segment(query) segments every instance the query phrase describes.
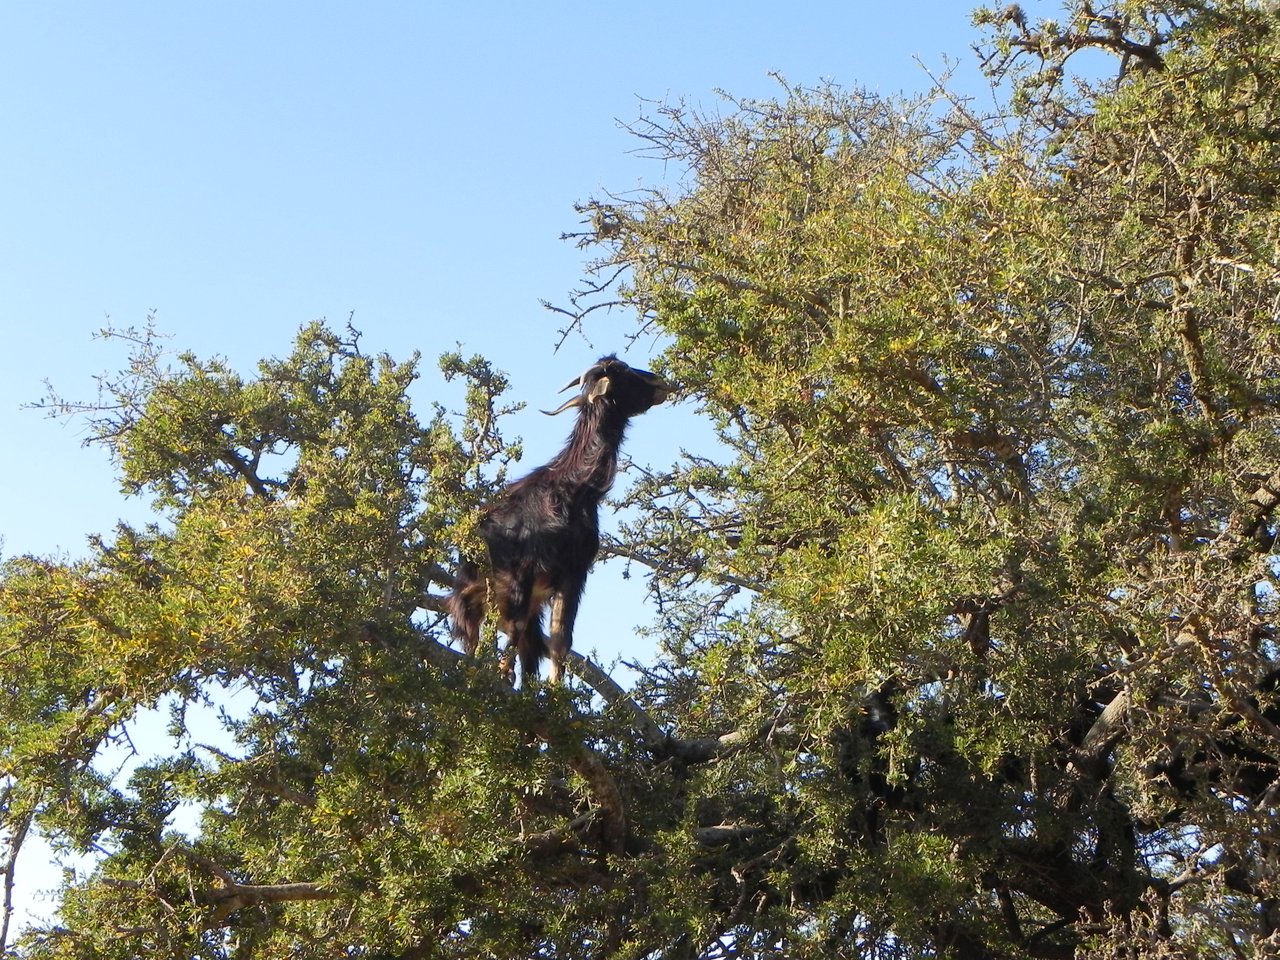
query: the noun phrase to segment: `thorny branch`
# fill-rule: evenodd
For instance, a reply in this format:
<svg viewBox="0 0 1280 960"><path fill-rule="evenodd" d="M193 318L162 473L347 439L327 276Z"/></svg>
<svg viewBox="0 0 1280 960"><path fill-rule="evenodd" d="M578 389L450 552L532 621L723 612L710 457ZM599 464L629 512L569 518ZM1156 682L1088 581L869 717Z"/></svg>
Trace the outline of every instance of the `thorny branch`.
<svg viewBox="0 0 1280 960"><path fill-rule="evenodd" d="M9 834L1 878L3 883L3 904L0 908L0 956L4 956L7 948L10 925L14 911L14 895L17 860L32 824L35 811L33 807L18 815L9 827ZM0 812L8 814L13 791L12 784L5 789L0 802Z"/></svg>
<svg viewBox="0 0 1280 960"><path fill-rule="evenodd" d="M989 72L998 73L1008 68L1014 55L1018 53L1030 53L1046 61L1062 60L1082 50L1095 49L1106 51L1121 59L1121 73L1127 72L1130 63L1135 62L1141 70L1164 70L1164 59L1160 49L1169 39L1166 33L1148 29L1144 39L1133 39L1131 19L1114 14L1096 12L1092 3L1086 0L1080 4L1079 14L1067 29L1061 29L1053 21L1046 21L1034 26L1030 24L1022 7L1016 3L1009 4L994 17L995 21L1009 24L1015 34L1010 38L1011 54L1003 54L997 49L984 58L983 65Z"/></svg>

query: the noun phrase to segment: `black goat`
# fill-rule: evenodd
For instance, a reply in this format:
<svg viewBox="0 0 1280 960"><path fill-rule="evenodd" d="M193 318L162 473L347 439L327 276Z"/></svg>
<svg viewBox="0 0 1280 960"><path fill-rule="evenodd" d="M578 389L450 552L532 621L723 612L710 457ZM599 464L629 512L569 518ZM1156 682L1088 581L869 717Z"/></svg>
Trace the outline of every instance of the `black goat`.
<svg viewBox="0 0 1280 960"><path fill-rule="evenodd" d="M508 644L502 669L513 678L512 649L518 654L524 679L536 678L540 659L550 657L549 682L560 682L564 658L571 647L574 622L587 576L599 547L598 505L614 481L619 451L629 419L664 401L675 389L658 375L632 368L612 355L603 358L560 390L580 387L579 393L548 416L576 407L580 411L566 447L550 462L509 485L486 509L478 529L488 549L488 566L466 559L460 563L448 605L454 632L468 655L479 645L480 628L490 596L495 598ZM549 638L542 630L542 608L550 601L551 612Z"/></svg>

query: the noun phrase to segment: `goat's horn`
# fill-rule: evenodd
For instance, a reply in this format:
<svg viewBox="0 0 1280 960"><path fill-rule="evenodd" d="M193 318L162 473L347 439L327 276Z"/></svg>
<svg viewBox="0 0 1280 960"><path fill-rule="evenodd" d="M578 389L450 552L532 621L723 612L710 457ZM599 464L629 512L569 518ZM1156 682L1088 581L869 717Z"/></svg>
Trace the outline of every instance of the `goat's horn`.
<svg viewBox="0 0 1280 960"><path fill-rule="evenodd" d="M598 363L587 368L584 372L561 388L558 392L562 393L572 388L581 386L584 380L593 372L597 370L603 370L603 367Z"/></svg>
<svg viewBox="0 0 1280 960"><path fill-rule="evenodd" d="M584 401L582 395L578 394L568 400L558 408L552 411L540 411L546 415L551 416L557 415L568 409L582 405Z"/></svg>

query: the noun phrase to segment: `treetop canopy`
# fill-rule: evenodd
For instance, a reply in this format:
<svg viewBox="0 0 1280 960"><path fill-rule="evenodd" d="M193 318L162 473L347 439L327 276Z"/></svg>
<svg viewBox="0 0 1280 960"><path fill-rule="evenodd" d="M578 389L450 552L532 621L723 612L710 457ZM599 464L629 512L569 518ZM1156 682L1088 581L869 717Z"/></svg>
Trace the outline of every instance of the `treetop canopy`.
<svg viewBox="0 0 1280 960"><path fill-rule="evenodd" d="M157 524L104 532L83 561L10 558L0 580L0 855L9 907L17 853L33 830L94 865L67 877L54 923L0 940L15 957L538 957L555 958L1268 956L1280 940L1280 715L1275 542L1280 491L1280 50L1273 5L1238 1L1073 3L1038 21L1015 5L976 13L999 98L991 109L940 88L913 102L831 85L781 88L775 101L727 101L718 113L667 104L632 126L646 152L686 173L667 188L588 199L587 278L557 311L569 330L625 317L622 336L660 338L660 369L716 431L715 449L671 450L671 463L634 471L604 552L647 572L661 654L628 690L579 656L568 688L509 690L488 654L469 661L450 648L441 609L459 551L475 550L475 519L519 451L500 433L511 383L482 358L445 353L440 375L465 383L465 409L415 410L407 395L419 362L368 354L355 333L308 326L289 355L246 374L193 355L169 363L143 330L129 368L79 411L116 458L125 490L153 499ZM100 762L143 708L170 709L173 747L119 775ZM253 709L224 719L224 743L194 742L186 713L225 687L252 693ZM1107 75L1076 70L1086 52L1111 57Z"/></svg>

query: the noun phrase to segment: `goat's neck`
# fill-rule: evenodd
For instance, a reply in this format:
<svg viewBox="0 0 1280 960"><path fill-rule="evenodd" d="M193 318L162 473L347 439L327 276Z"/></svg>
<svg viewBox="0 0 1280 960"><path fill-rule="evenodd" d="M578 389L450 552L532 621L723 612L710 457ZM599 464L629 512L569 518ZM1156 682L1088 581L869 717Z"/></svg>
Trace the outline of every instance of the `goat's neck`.
<svg viewBox="0 0 1280 960"><path fill-rule="evenodd" d="M624 437L628 420L610 409L585 407L581 411L567 445L551 464L572 484L601 497L611 488L617 469L618 451Z"/></svg>

